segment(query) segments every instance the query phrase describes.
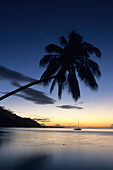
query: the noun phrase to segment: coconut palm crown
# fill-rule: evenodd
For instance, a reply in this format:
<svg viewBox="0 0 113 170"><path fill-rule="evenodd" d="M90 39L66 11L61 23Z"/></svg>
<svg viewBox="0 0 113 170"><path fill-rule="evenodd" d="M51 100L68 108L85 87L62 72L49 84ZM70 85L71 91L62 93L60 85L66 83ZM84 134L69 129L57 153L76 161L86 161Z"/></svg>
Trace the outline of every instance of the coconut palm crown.
<svg viewBox="0 0 113 170"><path fill-rule="evenodd" d="M98 79L101 75L101 73L99 67L97 63L90 59L92 54L94 53L96 57L100 58L101 57L101 53L99 49L95 47L91 44L84 41L83 40L82 36L77 33L73 31L69 34L68 41L63 35L60 39L60 43L61 47L55 44L49 44L46 48L47 55L44 56L40 61L40 66L42 67L46 67L46 69L43 74L42 73L41 79L45 79L47 80L42 83L46 86L51 82L50 93L52 92L55 86L55 84L58 84L58 95L60 99L64 88L66 88L71 95L72 95L73 99L77 100L80 96L80 91L78 82L78 78L80 78L85 84L87 86L93 90L97 90L98 89L98 85L95 78L98 77ZM54 79L50 79L51 76Z"/></svg>

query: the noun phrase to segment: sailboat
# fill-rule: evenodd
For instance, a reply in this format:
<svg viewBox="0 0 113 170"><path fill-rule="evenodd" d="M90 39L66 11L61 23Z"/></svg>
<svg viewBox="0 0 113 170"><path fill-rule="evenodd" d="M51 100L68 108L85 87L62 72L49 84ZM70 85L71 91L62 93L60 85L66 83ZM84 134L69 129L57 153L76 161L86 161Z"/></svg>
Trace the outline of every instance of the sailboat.
<svg viewBox="0 0 113 170"><path fill-rule="evenodd" d="M79 118L78 121L78 127L76 128L73 129L75 130L81 130L81 128L79 126Z"/></svg>

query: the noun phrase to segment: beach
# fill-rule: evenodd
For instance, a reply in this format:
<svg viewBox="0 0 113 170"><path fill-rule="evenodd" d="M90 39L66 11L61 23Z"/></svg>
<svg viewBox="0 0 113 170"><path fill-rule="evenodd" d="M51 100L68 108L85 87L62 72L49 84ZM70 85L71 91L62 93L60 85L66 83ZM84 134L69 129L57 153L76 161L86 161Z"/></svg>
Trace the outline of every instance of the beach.
<svg viewBox="0 0 113 170"><path fill-rule="evenodd" d="M102 170L100 169L107 170L107 169L112 170L113 168L113 164L112 160L113 156L113 129L82 129L82 131L75 131L71 128L0 128L0 170L17 170L30 169L34 170L38 169L43 170L49 170L66 169L75 170L73 169L81 170L85 169L90 170Z"/></svg>

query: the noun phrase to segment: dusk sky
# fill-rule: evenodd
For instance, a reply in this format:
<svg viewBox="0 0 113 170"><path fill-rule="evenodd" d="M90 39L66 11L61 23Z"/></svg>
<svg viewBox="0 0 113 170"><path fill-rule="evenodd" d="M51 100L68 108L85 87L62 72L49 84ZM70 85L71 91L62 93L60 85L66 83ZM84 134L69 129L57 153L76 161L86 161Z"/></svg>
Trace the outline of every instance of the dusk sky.
<svg viewBox="0 0 113 170"><path fill-rule="evenodd" d="M37 85L33 86L29 89L1 101L1 105L10 110L15 112L18 115L24 117L29 117L33 119L37 119L40 124L50 125L77 126L77 119L79 118L81 127L110 127L113 122L113 45L113 0L59 0L50 1L38 0L0 0L0 95L2 95L6 92L16 89L16 88L40 78L40 77L44 70L39 67L39 61L44 55L46 46L51 43L59 44L59 37L64 36L68 37L69 33L73 30L83 36L84 40L99 48L102 53L101 59L92 56L93 60L98 63L102 74L101 78L97 80L99 87L97 92L89 90L80 80L79 82L81 93L81 97L76 103L72 98L64 89L63 95L61 100L58 99L57 92L57 86L50 96L49 87L44 87L41 85Z"/></svg>

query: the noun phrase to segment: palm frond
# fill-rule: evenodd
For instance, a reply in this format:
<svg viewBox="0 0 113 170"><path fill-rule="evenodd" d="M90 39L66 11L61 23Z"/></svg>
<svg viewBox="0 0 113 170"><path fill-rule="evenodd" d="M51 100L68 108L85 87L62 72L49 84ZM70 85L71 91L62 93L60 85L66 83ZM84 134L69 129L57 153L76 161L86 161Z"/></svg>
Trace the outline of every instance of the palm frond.
<svg viewBox="0 0 113 170"><path fill-rule="evenodd" d="M54 89L55 83L56 85L57 79L55 77L50 88L50 92L51 94Z"/></svg>
<svg viewBox="0 0 113 170"><path fill-rule="evenodd" d="M95 53L95 55L99 58L100 58L102 53L101 52L98 48L94 47L92 49L93 53Z"/></svg>
<svg viewBox="0 0 113 170"><path fill-rule="evenodd" d="M87 51L86 49L82 48L81 49L80 53L79 58L84 58L82 57L89 58L90 58L90 56Z"/></svg>
<svg viewBox="0 0 113 170"><path fill-rule="evenodd" d="M60 46L53 44L48 44L50 45L46 46L46 52L50 53L54 53L61 54L63 50Z"/></svg>
<svg viewBox="0 0 113 170"><path fill-rule="evenodd" d="M81 35L80 35L74 31L72 31L69 36L69 38L68 42L70 46L73 46L79 43L82 43L83 39Z"/></svg>
<svg viewBox="0 0 113 170"><path fill-rule="evenodd" d="M59 98L61 98L63 90L65 86L74 99L74 100L78 100L80 96L80 92L77 76L79 76L80 78L85 84L87 86L94 90L98 89L97 81L96 83L95 77L96 77L100 78L101 74L98 64L90 59L91 54L95 54L96 56L100 58L101 56L101 51L97 48L92 45L92 44L85 42L83 42L83 40L82 36L78 34L74 31L72 31L69 36L67 41L65 37L64 36L60 37L60 43L62 47L59 46L54 44L50 44L46 47L46 51L48 54L43 57L40 61L40 66L45 67L47 68L41 77L41 79L46 79L46 81L44 81L44 85L47 85L51 82L50 77L54 76L55 75L56 76L53 80L51 84L50 91L51 94L57 82L58 86L58 94ZM78 73L78 75L76 76L75 68Z"/></svg>
<svg viewBox="0 0 113 170"><path fill-rule="evenodd" d="M62 92L64 88L66 80L66 69L61 67L61 68L58 72L57 76L58 88L58 96L60 100L61 98Z"/></svg>
<svg viewBox="0 0 113 170"><path fill-rule="evenodd" d="M71 93L72 96L75 101L77 101L77 100L80 96L80 91L77 78L75 72L74 68L73 70L71 70L69 71L67 80L68 92Z"/></svg>
<svg viewBox="0 0 113 170"><path fill-rule="evenodd" d="M78 75L83 82L84 80L85 85L89 87L93 90L97 90L98 88L98 86L93 74L88 66L82 65L84 64L78 63L76 61L76 66L78 74Z"/></svg>
<svg viewBox="0 0 113 170"><path fill-rule="evenodd" d="M97 63L92 60L88 59L87 60L87 64L91 70L94 75L99 78L100 78L101 74L101 72Z"/></svg>
<svg viewBox="0 0 113 170"><path fill-rule="evenodd" d="M45 55L40 61L39 65L42 67L44 67L48 64L50 63L54 56L55 55Z"/></svg>
<svg viewBox="0 0 113 170"><path fill-rule="evenodd" d="M63 87L62 89L62 83L59 82L58 85L58 95L59 99L61 99L62 91Z"/></svg>
<svg viewBox="0 0 113 170"><path fill-rule="evenodd" d="M68 43L65 37L63 36L61 37L60 38L60 44L65 47L66 45L67 47Z"/></svg>
<svg viewBox="0 0 113 170"><path fill-rule="evenodd" d="M45 81L44 80L44 84L43 82L44 86L48 85L51 81L49 78L53 76L59 69L59 61L54 59L54 61L53 59L47 67L44 73L42 74L41 79L49 79Z"/></svg>
<svg viewBox="0 0 113 170"><path fill-rule="evenodd" d="M92 44L86 42L85 41L82 45L85 50L90 54L94 54L93 53L99 58L101 57L101 51L97 48L92 45Z"/></svg>
<svg viewBox="0 0 113 170"><path fill-rule="evenodd" d="M76 59L75 57L74 61L75 65L77 62L81 64L82 65L83 65L83 67L85 66L90 68L94 76L98 77L99 79L101 75L101 72L97 63L94 61L86 57L84 58L85 57L80 57ZM81 66L81 67L82 67L82 66Z"/></svg>

